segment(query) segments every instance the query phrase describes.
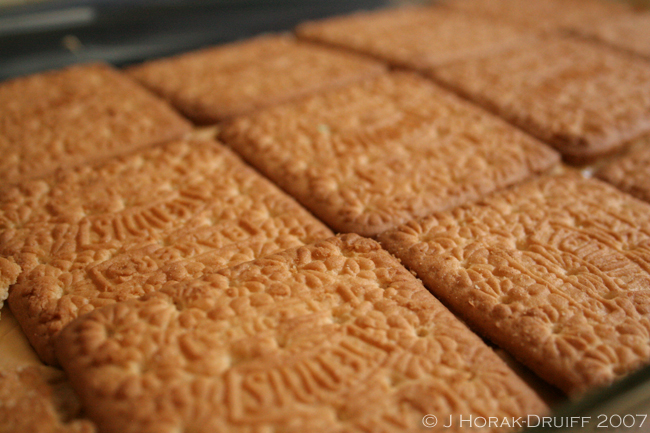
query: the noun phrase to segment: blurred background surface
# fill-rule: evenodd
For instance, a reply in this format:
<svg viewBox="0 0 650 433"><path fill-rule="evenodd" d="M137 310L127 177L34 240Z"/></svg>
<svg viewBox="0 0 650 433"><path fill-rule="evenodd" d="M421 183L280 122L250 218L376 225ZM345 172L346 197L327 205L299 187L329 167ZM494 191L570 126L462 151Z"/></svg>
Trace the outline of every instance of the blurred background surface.
<svg viewBox="0 0 650 433"><path fill-rule="evenodd" d="M388 5L390 0L194 0L187 1L171 0L52 0L0 0L0 80L44 70L58 68L74 63L102 60L121 66L153 58L166 56L210 45L232 41L263 33L289 30L302 21L347 13L357 10L369 10Z"/></svg>
<svg viewBox="0 0 650 433"><path fill-rule="evenodd" d="M45 70L63 67L75 63L103 60L119 66L140 62L144 60L171 55L205 46L228 42L263 33L289 30L302 21L405 3L425 3L430 0L119 0L0 0L0 80ZM650 0L626 0L640 6L650 6Z"/></svg>

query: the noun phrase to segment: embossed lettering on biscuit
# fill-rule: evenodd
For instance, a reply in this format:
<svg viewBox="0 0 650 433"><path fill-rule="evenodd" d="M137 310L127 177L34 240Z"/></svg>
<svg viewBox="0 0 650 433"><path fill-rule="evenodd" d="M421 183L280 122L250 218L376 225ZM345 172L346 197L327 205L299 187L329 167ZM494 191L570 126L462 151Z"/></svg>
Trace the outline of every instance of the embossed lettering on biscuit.
<svg viewBox="0 0 650 433"><path fill-rule="evenodd" d="M569 173L561 175L544 177L478 202L404 225L379 236L383 246L400 258L404 265L416 272L429 289L477 331L509 351L543 378L572 395L611 382L650 362L650 206L599 181Z"/></svg>
<svg viewBox="0 0 650 433"><path fill-rule="evenodd" d="M166 282L189 279L278 251L331 236L331 231L280 190L250 168L224 147L214 142L197 140L182 140L138 152L96 167L89 166L61 172L54 176L0 189L0 257L11 257L23 270L9 293L12 309L42 360L55 363L50 339L69 321L100 306L140 296L158 289Z"/></svg>
<svg viewBox="0 0 650 433"><path fill-rule="evenodd" d="M451 314L413 276L375 242L350 234L269 256L190 281L166 285L162 290L143 298L98 309L70 324L57 338L57 353L93 420L107 433L114 432L313 431L419 431L425 414L436 414L441 421L450 414L488 414L505 418L545 413L546 406L483 342Z"/></svg>

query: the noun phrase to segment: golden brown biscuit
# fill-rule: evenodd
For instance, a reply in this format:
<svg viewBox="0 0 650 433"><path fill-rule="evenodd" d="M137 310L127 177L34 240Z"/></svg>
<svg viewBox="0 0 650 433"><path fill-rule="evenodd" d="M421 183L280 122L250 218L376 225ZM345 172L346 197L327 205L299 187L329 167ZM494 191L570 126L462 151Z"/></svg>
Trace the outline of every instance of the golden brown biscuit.
<svg viewBox="0 0 650 433"><path fill-rule="evenodd" d="M571 30L594 27L620 16L630 15L630 8L622 2L618 2L606 0L456 0L446 0L445 5L467 12L492 18L498 21L502 21L544 31Z"/></svg>
<svg viewBox="0 0 650 433"><path fill-rule="evenodd" d="M95 433L95 427L90 421L83 419L78 419L80 407L76 397L62 374L46 374L38 367L31 366L11 371L0 371L0 433Z"/></svg>
<svg viewBox="0 0 650 433"><path fill-rule="evenodd" d="M306 431L392 432L421 431L424 414L437 415L440 422L456 415L453 432L468 430L458 428L458 416L483 415L509 418L544 413L547 407L485 344L442 306L399 262L372 240L348 234L270 256L193 281L168 285L159 292L137 300L102 308L72 323L57 338L57 353L90 415L106 433L191 431L195 432ZM486 428L486 432L504 431L498 428Z"/></svg>
<svg viewBox="0 0 650 433"><path fill-rule="evenodd" d="M11 308L41 358L48 363L55 363L50 339L69 321L99 306L139 296L157 289L167 281L191 278L284 249L331 236L331 232L289 197L241 161L225 147L210 141L185 140L145 149L127 156L114 159L98 167L87 166L59 173L55 176L0 189L0 256L13 257L23 270L8 296Z"/></svg>
<svg viewBox="0 0 650 433"><path fill-rule="evenodd" d="M46 175L61 167L69 167L119 154L124 154L138 148L178 137L190 131L191 125L175 112L166 103L135 83L128 77L105 64L90 64L37 74L0 83L0 156L0 179L2 183L12 183Z"/></svg>
<svg viewBox="0 0 650 433"><path fill-rule="evenodd" d="M390 73L333 91L236 119L222 126L221 137L226 143L335 230L372 236L416 217L452 207L545 170L557 162L558 156L550 149L502 121L465 102L423 78L411 73Z"/></svg>
<svg viewBox="0 0 650 433"><path fill-rule="evenodd" d="M413 222L379 236L382 245L397 256L405 266L416 272L428 288L475 330L510 352L544 379L571 394L576 394L597 386L605 385L648 363L650 359L650 206L633 198L604 183L570 172L564 175L543 177L469 205Z"/></svg>
<svg viewBox="0 0 650 433"><path fill-rule="evenodd" d="M620 49L625 50L650 60L650 12L642 12L644 13L630 14L620 18L598 25L578 30L580 34L591 37Z"/></svg>
<svg viewBox="0 0 650 433"><path fill-rule="evenodd" d="M548 37L489 56L462 61L432 69L433 76L461 94L491 110L535 136L553 145L571 162L587 162L595 158L617 150L630 140L650 131L650 63L602 45L567 37Z"/></svg>
<svg viewBox="0 0 650 433"><path fill-rule="evenodd" d="M366 58L298 41L287 35L271 35L188 53L180 56L149 62L129 69L127 73L164 98L196 123L209 124L256 109L296 98L382 73L385 69L381 64Z"/></svg>
<svg viewBox="0 0 650 433"><path fill-rule="evenodd" d="M530 32L526 29L499 23L476 15L468 14L448 8L425 6L419 7L404 7L356 14L320 21L304 23L296 28L298 37L357 51L388 62L393 65L418 69L423 69L476 55L490 53L530 36Z"/></svg>
<svg viewBox="0 0 650 433"><path fill-rule="evenodd" d="M650 202L650 142L647 138L638 141L631 146L628 152L621 156L609 162L605 162L603 166L598 169L595 174L599 178L605 180L620 189L640 199Z"/></svg>

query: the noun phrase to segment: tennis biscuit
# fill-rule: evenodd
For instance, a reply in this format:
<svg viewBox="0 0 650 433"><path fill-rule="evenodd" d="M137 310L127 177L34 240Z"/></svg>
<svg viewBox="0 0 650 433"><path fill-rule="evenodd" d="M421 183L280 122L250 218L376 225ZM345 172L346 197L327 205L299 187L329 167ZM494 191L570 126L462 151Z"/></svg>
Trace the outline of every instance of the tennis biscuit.
<svg viewBox="0 0 650 433"><path fill-rule="evenodd" d="M625 50L650 60L650 13L646 12L635 13L598 25L579 30L580 34L591 37L617 48Z"/></svg>
<svg viewBox="0 0 650 433"><path fill-rule="evenodd" d="M288 35L260 36L252 39L184 54L180 56L150 62L128 69L127 73L147 87L163 97L193 121L200 124L211 124L233 116L372 76L384 72L385 68L377 62L362 57L299 41Z"/></svg>
<svg viewBox="0 0 650 433"><path fill-rule="evenodd" d="M420 7L403 7L356 14L319 21L304 23L297 27L296 32L299 37L357 51L388 62L392 65L422 70L431 67L480 54L490 53L530 35L528 31L477 16L441 7L422 6Z"/></svg>
<svg viewBox="0 0 650 433"><path fill-rule="evenodd" d="M606 162L603 166L596 171L595 176L608 182L620 189L640 199L650 202L650 147L647 139L634 143L626 153L610 162Z"/></svg>
<svg viewBox="0 0 650 433"><path fill-rule="evenodd" d="M455 0L447 0L444 4L453 8L491 18L497 21L513 23L531 29L535 29L548 32L562 30L572 30L596 27L619 16L625 16L631 13L630 7L618 2L602 0Z"/></svg>
<svg viewBox="0 0 650 433"><path fill-rule="evenodd" d="M69 321L99 306L143 295L160 287L167 281L191 278L281 250L331 236L331 232L295 202L219 144L207 141L183 140L139 151L96 167L88 166L61 172L55 176L0 189L0 256L13 258L23 270L9 292L9 305L41 358L48 363L55 363L51 338Z"/></svg>
<svg viewBox="0 0 650 433"><path fill-rule="evenodd" d="M432 296L398 261L373 241L353 235L345 235L287 251L221 271L209 277L166 286L160 291L143 298L102 308L68 325L56 339L57 354L91 418L107 433L151 432L346 431L419 432L424 414L436 415L441 422L452 414L516 417L547 412L544 403L482 342ZM486 428L490 432L504 431L497 428Z"/></svg>
<svg viewBox="0 0 650 433"><path fill-rule="evenodd" d="M431 73L434 77L468 98L491 110L540 139L555 146L569 162L587 162L597 157L616 151L629 141L650 132L650 63L593 42L561 37L540 38L536 43L526 43L490 56L465 60L433 69Z"/></svg>
<svg viewBox="0 0 650 433"><path fill-rule="evenodd" d="M339 89L235 119L223 125L220 137L232 148L336 231L372 236L416 217L455 206L548 169L557 162L558 157L552 150L495 117L463 101L420 76L399 72L384 75Z"/></svg>
<svg viewBox="0 0 650 433"><path fill-rule="evenodd" d="M13 183L46 175L61 167L69 167L119 154L130 152L137 148L179 137L191 130L191 125L169 107L165 102L138 85L125 75L105 64L89 64L27 76L0 83L0 174L0 182Z"/></svg>
<svg viewBox="0 0 650 433"><path fill-rule="evenodd" d="M42 369L32 366L9 371L0 370L0 433L92 433L96 431L94 425L87 420L77 418L80 409L78 401L65 381L62 373L53 375L49 374L44 374Z"/></svg>
<svg viewBox="0 0 650 433"><path fill-rule="evenodd" d="M627 195L604 183L570 172L562 175L543 177L469 205L413 222L379 236L380 242L418 276L434 294L473 329L508 351L543 378L569 394L575 394L607 384L648 363L650 356L650 206Z"/></svg>

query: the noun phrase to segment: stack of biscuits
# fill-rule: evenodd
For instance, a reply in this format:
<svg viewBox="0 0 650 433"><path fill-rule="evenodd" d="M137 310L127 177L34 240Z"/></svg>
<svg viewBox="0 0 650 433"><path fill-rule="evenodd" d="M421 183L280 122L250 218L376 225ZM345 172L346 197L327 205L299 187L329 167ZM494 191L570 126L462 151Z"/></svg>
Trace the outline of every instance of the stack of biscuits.
<svg viewBox="0 0 650 433"><path fill-rule="evenodd" d="M80 65L0 82L0 302L8 300L0 318L0 432L196 433L201 432L313 432L515 431L522 417L550 415L559 394L573 399L608 385L650 363L650 29L648 15L607 0L449 0L443 3L359 13L300 25L292 33L267 35L119 69L103 64Z"/></svg>

